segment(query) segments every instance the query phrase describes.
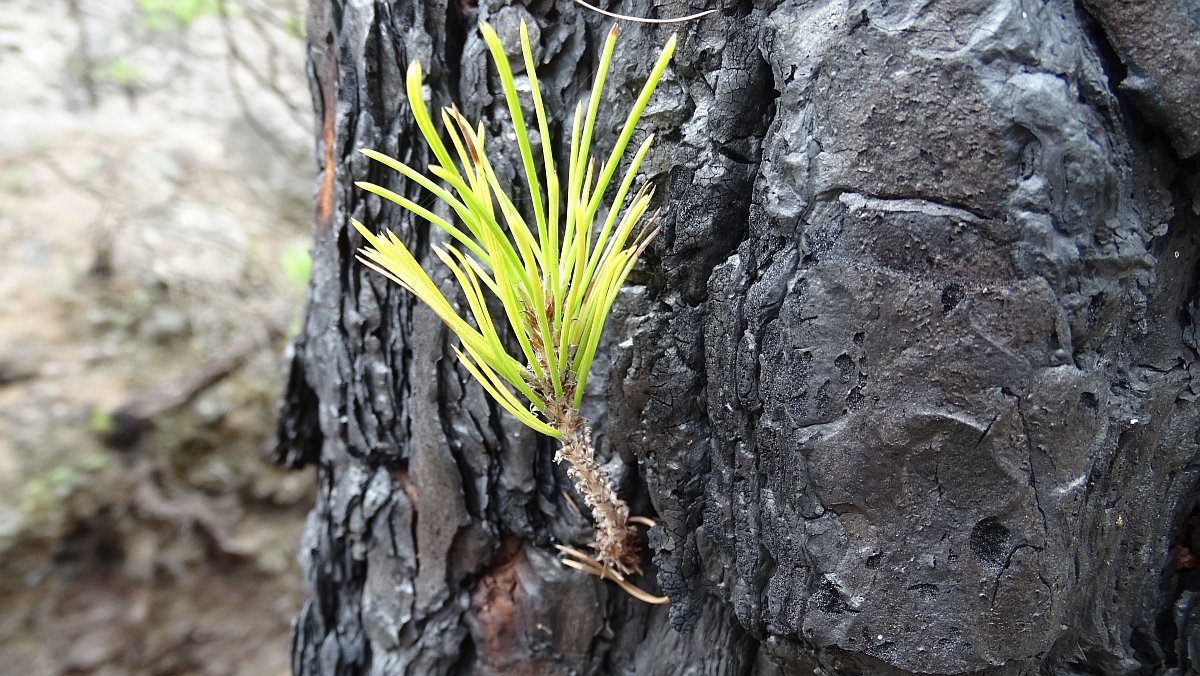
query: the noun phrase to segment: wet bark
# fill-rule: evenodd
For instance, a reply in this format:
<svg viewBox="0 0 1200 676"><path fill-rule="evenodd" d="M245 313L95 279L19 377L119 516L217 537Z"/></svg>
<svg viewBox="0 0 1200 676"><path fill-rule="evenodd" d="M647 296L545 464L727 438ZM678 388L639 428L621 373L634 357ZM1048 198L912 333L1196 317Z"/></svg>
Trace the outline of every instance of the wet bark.
<svg viewBox="0 0 1200 676"><path fill-rule="evenodd" d="M559 122L585 93L607 21L570 3L313 2L308 26L319 170L309 307L291 359L276 456L285 464L319 464L319 496L300 554L312 597L296 621L293 655L296 674L585 673L1186 673L1200 661L1195 547L1200 547L1200 410L1198 394L1200 70L1200 14L1185 0L1131 4L1108 0L853 0L720 5L718 15L678 27L623 25L600 130L611 135L670 31L680 31L680 48L641 125L660 139L643 167L659 188L663 230L618 301L585 401L597 452L635 514L653 516L644 585L671 596L669 607L648 607L555 561L553 543L586 544L591 526L548 441L507 418L454 362L446 330L404 291L356 263L350 217L393 230L422 256L438 235L351 185L365 178L417 199L417 189L354 152L369 146L419 166L428 162L404 102L402 75L409 60L422 60L435 106L456 101L470 119L484 119L495 150L510 144L500 92L474 25L487 19L514 48L520 18L532 24L547 105ZM630 0L610 9L647 17L695 12L692 5ZM502 176L517 176L516 153L500 151Z"/></svg>

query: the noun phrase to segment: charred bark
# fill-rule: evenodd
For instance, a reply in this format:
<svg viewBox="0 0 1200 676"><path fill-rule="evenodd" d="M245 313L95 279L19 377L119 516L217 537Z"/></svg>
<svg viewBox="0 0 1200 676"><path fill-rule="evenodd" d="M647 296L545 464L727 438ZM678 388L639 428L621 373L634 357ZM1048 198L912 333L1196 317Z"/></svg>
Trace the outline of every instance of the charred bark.
<svg viewBox="0 0 1200 676"><path fill-rule="evenodd" d="M1186 0L1133 4L1096 0L858 0L725 4L716 15L679 27L624 25L600 130L612 130L671 29L680 31L680 48L641 125L661 138L644 166L664 207L663 228L610 322L583 412L593 423L595 448L634 513L653 516L646 584L671 597L670 607L648 607L555 562L553 543L586 544L591 524L548 442L506 417L454 363L446 330L405 292L356 263L350 217L393 230L423 256L435 234L351 185L364 178L422 200L415 188L354 152L369 146L418 166L428 162L403 97L404 66L421 59L435 106L456 101L470 119L484 119L494 145L509 143L502 100L475 25L487 19L514 45L520 18L533 25L548 109L562 117L589 88L594 52L609 22L570 3L313 2L309 19L310 72L318 125L314 263L307 318L294 346L277 455L288 464L318 463L320 487L301 552L312 596L296 622L293 651L296 674L581 673L1185 673L1200 661L1195 547L1200 547L1200 422L1197 326L1200 321L1199 70L1180 66L1200 52L1200 17ZM643 16L688 15L693 5L630 0L612 9ZM501 175L516 176L516 153L502 154Z"/></svg>

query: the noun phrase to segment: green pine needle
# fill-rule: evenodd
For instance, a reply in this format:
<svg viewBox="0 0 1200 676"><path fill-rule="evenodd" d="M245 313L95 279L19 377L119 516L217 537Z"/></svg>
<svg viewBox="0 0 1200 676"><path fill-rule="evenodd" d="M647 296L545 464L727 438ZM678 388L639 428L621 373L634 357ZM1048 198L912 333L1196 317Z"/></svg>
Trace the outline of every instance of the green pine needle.
<svg viewBox="0 0 1200 676"><path fill-rule="evenodd" d="M352 220L369 245L361 250L360 260L417 296L457 335L463 347L454 351L468 371L497 403L531 429L559 439L564 433L551 425L564 407L578 409L606 319L627 276L658 230L649 228L655 217L645 218L654 192L643 185L622 210L639 168L652 143L652 135L637 148L612 198L605 221L597 228L595 222L639 120L675 49L675 36L669 39L629 114L608 159L598 170L590 151L602 90L616 44L617 26L608 33L586 112L582 102L575 110L565 182L556 171L547 116L543 104L527 28L521 23L521 46L542 150L540 158L534 155L510 63L495 31L486 22L479 26L499 74L523 166L525 183L510 196L503 191L486 153L483 125L473 126L453 107L442 110L440 133L422 98L422 69L416 61L409 66L406 85L413 116L436 161L424 173L371 149L362 154L403 174L446 204L458 219L454 224L415 202L381 186L361 181L355 185L399 205L450 235L452 242L433 250L461 287L471 319L461 317L406 247L392 232L376 235ZM503 323L515 334L522 354L510 355L502 342ZM499 299L504 316L492 317L486 303L489 295ZM532 225L515 205L526 201L532 204Z"/></svg>

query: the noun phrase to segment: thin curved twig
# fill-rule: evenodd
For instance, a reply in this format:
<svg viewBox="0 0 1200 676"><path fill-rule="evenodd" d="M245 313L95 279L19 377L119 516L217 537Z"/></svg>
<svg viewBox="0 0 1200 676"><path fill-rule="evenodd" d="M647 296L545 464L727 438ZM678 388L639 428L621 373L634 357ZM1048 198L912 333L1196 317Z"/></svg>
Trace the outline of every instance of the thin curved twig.
<svg viewBox="0 0 1200 676"><path fill-rule="evenodd" d="M584 0L573 0L578 4L592 11L611 18L634 22L652 24L660 24L681 23L698 19L717 12L717 8L682 17L663 19L658 19L638 17L611 12L590 4Z"/></svg>
<svg viewBox="0 0 1200 676"><path fill-rule="evenodd" d="M557 549L568 557L561 560L562 564L572 568L613 582L629 595L645 603L659 605L669 603L669 598L665 596L654 596L637 587L625 579L619 572L603 566L593 558L582 552L573 548L561 545L556 545Z"/></svg>
<svg viewBox="0 0 1200 676"><path fill-rule="evenodd" d="M568 557L561 560L562 564L577 570L605 579L611 580L627 593L637 599L649 604L661 605L669 602L669 598L665 596L654 596L637 587L625 579L623 575L617 571L600 563L594 558L581 551L565 545L555 545L557 549ZM644 516L632 516L627 520L652 528L657 524L654 520Z"/></svg>

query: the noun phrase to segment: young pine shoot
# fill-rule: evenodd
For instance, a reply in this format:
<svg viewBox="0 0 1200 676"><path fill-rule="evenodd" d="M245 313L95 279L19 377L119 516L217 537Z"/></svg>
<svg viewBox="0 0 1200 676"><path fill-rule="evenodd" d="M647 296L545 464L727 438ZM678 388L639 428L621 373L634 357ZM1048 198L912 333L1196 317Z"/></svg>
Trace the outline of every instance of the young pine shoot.
<svg viewBox="0 0 1200 676"><path fill-rule="evenodd" d="M456 217L453 223L414 201L376 184L360 182L355 185L399 205L447 233L451 242L432 249L461 287L470 318L460 315L402 242L391 231L376 236L357 220L351 222L367 241L359 260L417 296L456 334L462 346L454 350L466 369L498 404L527 426L562 443L555 460L563 462L595 519L594 556L563 546L566 565L613 581L640 600L663 604L667 598L650 596L625 580L640 571L639 536L632 524L654 525L648 518L632 516L594 456L590 428L578 410L604 325L623 282L658 231L651 228L655 215L647 216L654 190L644 184L629 197L637 172L653 141L652 135L638 146L618 182L617 175L636 126L674 51L675 36L666 43L605 162L598 164L591 147L603 86L614 52L617 30L614 24L605 41L590 98L576 106L564 181L555 163L548 120L539 88L527 27L521 24L520 39L541 149L540 157L535 157L510 64L497 34L486 22L479 27L498 70L524 170L525 182L508 195L499 183L486 151L483 125L473 125L454 107L442 109L440 133L422 97L422 69L416 60L408 67L406 89L414 118L436 161L424 173L376 151L362 150L365 155L400 172L446 204ZM521 351L510 354L501 337L511 331ZM517 207L518 202L531 205L532 223ZM488 298L494 297L503 311L492 316Z"/></svg>

